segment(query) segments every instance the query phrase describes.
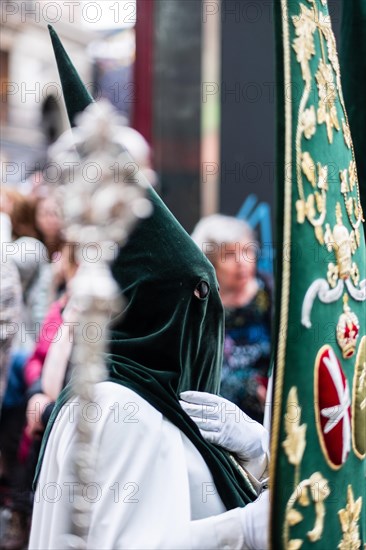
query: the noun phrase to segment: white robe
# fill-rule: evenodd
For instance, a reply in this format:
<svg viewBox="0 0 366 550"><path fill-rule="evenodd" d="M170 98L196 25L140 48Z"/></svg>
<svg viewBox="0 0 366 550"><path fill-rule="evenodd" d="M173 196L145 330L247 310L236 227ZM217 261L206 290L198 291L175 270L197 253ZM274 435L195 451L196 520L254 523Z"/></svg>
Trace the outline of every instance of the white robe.
<svg viewBox="0 0 366 550"><path fill-rule="evenodd" d="M95 484L89 486L84 498L93 501L88 534L88 549L246 549L238 508L227 512L218 494L211 474L201 455L187 437L158 411L132 390L108 381L96 385L95 404L85 409L82 414L93 423L93 443L98 449L95 479ZM64 534L70 531L70 517L75 479L73 471L73 445L75 437L75 411L80 408L76 400L66 405L59 415L49 437L36 493L29 549L65 549Z"/></svg>

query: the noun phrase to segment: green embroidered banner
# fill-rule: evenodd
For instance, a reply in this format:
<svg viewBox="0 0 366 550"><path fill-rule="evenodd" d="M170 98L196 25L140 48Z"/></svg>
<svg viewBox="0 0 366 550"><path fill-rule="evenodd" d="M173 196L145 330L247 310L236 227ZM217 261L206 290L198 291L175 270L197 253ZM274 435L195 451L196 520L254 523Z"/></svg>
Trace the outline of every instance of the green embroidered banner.
<svg viewBox="0 0 366 550"><path fill-rule="evenodd" d="M366 541L366 491L365 468L366 434L366 306L365 240L356 165L350 129L343 97L337 49L326 0L279 0L274 2L276 21L279 86L278 111L277 205L278 241L283 243L277 262L276 330L272 429L271 476L272 497L271 538L273 549L359 549Z"/></svg>

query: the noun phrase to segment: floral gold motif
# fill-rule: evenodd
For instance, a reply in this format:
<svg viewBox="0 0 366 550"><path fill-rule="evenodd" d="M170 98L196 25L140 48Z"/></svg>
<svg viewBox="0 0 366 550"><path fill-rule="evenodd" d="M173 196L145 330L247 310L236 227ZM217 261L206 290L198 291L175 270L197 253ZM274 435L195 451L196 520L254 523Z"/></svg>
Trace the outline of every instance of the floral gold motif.
<svg viewBox="0 0 366 550"><path fill-rule="evenodd" d="M310 139L315 134L316 130L316 113L313 104L310 108L305 110L302 115L300 119L300 123L302 128L302 131L306 139Z"/></svg>
<svg viewBox="0 0 366 550"><path fill-rule="evenodd" d="M359 497L355 502L354 495L352 486L348 484L347 495L347 502L346 507L338 511L339 518L341 525L343 536L342 540L338 546L338 550L358 550L361 546L361 542L359 534L359 526L358 526L362 505L362 497Z"/></svg>
<svg viewBox="0 0 366 550"><path fill-rule="evenodd" d="M350 128L348 124L343 120L342 122L342 126L344 138L344 140L348 148L351 149L351 142L352 144L351 137Z"/></svg>
<svg viewBox="0 0 366 550"><path fill-rule="evenodd" d="M301 547L303 543L303 540L301 539L291 539L293 540L289 541L288 545L286 548L289 550L299 550Z"/></svg>
<svg viewBox="0 0 366 550"><path fill-rule="evenodd" d="M318 123L321 124L325 123L326 125L329 143L333 143L333 127L338 131L341 128L338 120L337 111L335 103L337 98L336 87L334 83L333 74L331 65L325 63L322 59L319 64L319 68L315 76L318 84L319 104L317 114Z"/></svg>
<svg viewBox="0 0 366 550"><path fill-rule="evenodd" d="M295 490L288 501L286 506L284 536L284 547L286 550L295 549L300 549L304 542L304 539L290 539L290 529L303 521L303 515L298 510L294 508L295 504L302 506L309 506L310 500L303 504L301 500L301 496L304 492L308 493L308 489L310 489L311 501L314 505L315 513L315 520L313 528L305 534L310 542L314 543L318 541L322 538L324 527L324 522L326 511L324 502L330 493L328 482L319 472L315 472L310 478L302 481L296 486Z"/></svg>
<svg viewBox="0 0 366 550"><path fill-rule="evenodd" d="M304 223L304 222L306 218L306 209L305 202L301 199L296 201L297 218L297 222L301 224Z"/></svg>
<svg viewBox="0 0 366 550"><path fill-rule="evenodd" d="M322 166L321 163L317 163L318 169L318 188L322 190L328 191L328 181L327 183L328 177L328 167L326 166Z"/></svg>
<svg viewBox="0 0 366 550"><path fill-rule="evenodd" d="M355 197L353 196L348 196L348 193L352 192L357 185L357 171L355 162L351 159L348 170L346 169L340 171L340 178L341 184L340 189L343 196L347 214L352 225L355 230L357 230L359 225L361 222L363 214L361 209Z"/></svg>
<svg viewBox="0 0 366 550"><path fill-rule="evenodd" d="M337 50L335 37L332 29L330 17L326 15L319 13L318 18L318 27L321 33L326 41L329 61L330 61L337 78L337 86L339 91L340 85L340 68ZM324 52L322 52L324 59Z"/></svg>
<svg viewBox="0 0 366 550"><path fill-rule="evenodd" d="M313 528L307 532L308 541L315 542L321 539L324 527L325 510L324 501L329 495L330 491L327 480L323 477L321 473L316 472L307 479L300 481L300 467L306 446L306 434L307 424L301 424L301 408L299 404L297 388L293 386L288 393L287 402L287 411L285 417L285 426L286 438L282 444L289 463L295 466L295 489L288 501L286 506L284 530L284 548L287 550L293 550L300 549L304 541L303 539L290 539L290 528L299 524L305 519L303 515L295 506L307 507L312 503L314 504L315 514L315 520Z"/></svg>
<svg viewBox="0 0 366 550"><path fill-rule="evenodd" d="M329 16L318 9L315 0L309 0L310 6L300 3L300 14L292 17L296 36L292 44L297 60L300 64L305 85L300 105L296 139L297 163L297 177L299 193L299 200L296 205L298 222L303 224L306 218L313 226L316 238L320 244L324 244L323 234L325 230L317 228L325 222L326 208L327 174L317 176L316 164L311 157L310 153L301 150L301 136L308 140L315 134L317 124L325 124L328 141L332 145L334 130L339 131L341 128L336 105L339 99L344 112L342 123L343 135L347 146L352 152L352 159L348 169L340 171L341 183L341 191L344 197L346 211L355 230L358 228L363 216L357 184L357 172L354 158L352 141L340 83L340 71L336 43ZM315 40L315 34L318 29L321 57L315 77L317 85L319 99L317 108L313 105L307 105L310 95L312 84L312 76L310 66L311 58L316 55ZM302 182L302 173L315 191L317 188L325 191L312 197L305 195ZM327 172L328 166L321 166L318 162L318 171ZM348 195L355 187L357 191L357 199ZM327 60L323 41L326 41L328 56ZM334 79L334 72L336 76L336 83ZM355 216L356 222L352 221Z"/></svg>
<svg viewBox="0 0 366 550"><path fill-rule="evenodd" d="M304 518L302 514L298 511L295 509L293 508L288 512L287 517L288 523L290 527L291 527L301 522Z"/></svg>
<svg viewBox="0 0 366 550"><path fill-rule="evenodd" d="M296 387L292 387L289 392L287 403L287 412L285 418L285 429L287 436L282 444L288 459L289 463L295 466L299 466L301 462L306 445L306 424L300 425L301 412L301 408L299 405ZM289 414L289 408L293 408L295 412L295 416Z"/></svg>
<svg viewBox="0 0 366 550"><path fill-rule="evenodd" d="M350 189L349 190L348 177L348 173L347 169L345 169L341 171L340 170L341 188L341 194L348 193Z"/></svg>
<svg viewBox="0 0 366 550"><path fill-rule="evenodd" d="M324 244L322 225L326 215L326 194L328 190L328 166L322 166L321 162L316 165L308 152L303 152L301 159L301 169L314 191L305 198L304 196L296 202L297 216L298 223L304 223L306 219L313 225L316 237L321 244Z"/></svg>
<svg viewBox="0 0 366 550"><path fill-rule="evenodd" d="M320 226L316 226L315 229L315 235L317 239L321 245L324 244L324 235L323 228Z"/></svg>
<svg viewBox="0 0 366 550"><path fill-rule="evenodd" d="M302 155L301 164L302 170L307 179L315 189L316 185L316 166L309 153L305 151Z"/></svg>
<svg viewBox="0 0 366 550"><path fill-rule="evenodd" d="M357 184L357 173L356 164L354 160L352 160L350 161L349 170L349 176L350 186L351 192Z"/></svg>
<svg viewBox="0 0 366 550"><path fill-rule="evenodd" d="M360 211L359 207L355 198L353 196L354 208L354 214L357 219L361 218L360 217L361 212Z"/></svg>
<svg viewBox="0 0 366 550"><path fill-rule="evenodd" d="M325 512L324 500L329 496L330 492L328 482L319 472L315 472L310 478L309 481L310 491L312 496L312 500L315 504L315 508L316 518L314 526L312 530L307 533L307 537L311 542L315 542L321 539L322 531L323 533Z"/></svg>
<svg viewBox="0 0 366 550"><path fill-rule="evenodd" d="M315 53L314 33L316 32L317 28L315 20L315 11L313 8L309 8L303 4L300 4L301 14L297 17L293 17L293 23L295 27L296 37L293 44L293 47L296 53L297 59L301 66L302 75L305 82L311 82L311 73L309 63L311 58Z"/></svg>

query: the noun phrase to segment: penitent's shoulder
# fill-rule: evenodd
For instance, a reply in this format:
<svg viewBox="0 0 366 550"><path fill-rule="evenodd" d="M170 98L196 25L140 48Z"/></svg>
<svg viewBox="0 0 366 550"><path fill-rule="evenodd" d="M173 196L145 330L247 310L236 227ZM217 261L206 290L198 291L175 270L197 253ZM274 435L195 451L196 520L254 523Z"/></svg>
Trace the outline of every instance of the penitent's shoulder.
<svg viewBox="0 0 366 550"><path fill-rule="evenodd" d="M156 410L153 406L136 392L129 388L114 382L106 381L107 382L102 382L96 385L94 389L94 401L99 404L102 408L113 407L113 405L126 406L132 404L136 406L141 411L161 417L161 413Z"/></svg>
<svg viewBox="0 0 366 550"><path fill-rule="evenodd" d="M109 460L113 458L113 452L118 452L122 444L125 450L137 448L151 437L156 440L162 439L165 428L166 420L161 413L137 393L127 387L111 382L103 382L95 385L93 398L89 403L81 405L77 397L70 400L61 409L54 423L46 449L46 454L55 452L60 463L65 462L74 452L74 445L77 432L77 421L81 414L91 429L92 444L99 449L99 454ZM154 446L152 440L150 444Z"/></svg>
<svg viewBox="0 0 366 550"><path fill-rule="evenodd" d="M149 429L154 430L159 429L164 419L163 415L146 400L133 390L122 385L112 382L103 382L95 385L93 403L89 405L91 412L104 418L106 423L112 425L112 429L118 424L123 425L125 430L130 432Z"/></svg>
<svg viewBox="0 0 366 550"><path fill-rule="evenodd" d="M93 398L87 404L81 404L77 396L73 397L62 406L55 420L50 436L50 441L62 435L62 439L66 447L75 437L78 418L82 415L85 422L90 426L95 443L100 443L100 439L105 437L108 432L112 438L115 431L120 436L122 432L131 436L132 433L137 434L141 431L151 430L155 431L160 429L165 419L161 413L142 397L131 389L113 382L101 382L94 386Z"/></svg>

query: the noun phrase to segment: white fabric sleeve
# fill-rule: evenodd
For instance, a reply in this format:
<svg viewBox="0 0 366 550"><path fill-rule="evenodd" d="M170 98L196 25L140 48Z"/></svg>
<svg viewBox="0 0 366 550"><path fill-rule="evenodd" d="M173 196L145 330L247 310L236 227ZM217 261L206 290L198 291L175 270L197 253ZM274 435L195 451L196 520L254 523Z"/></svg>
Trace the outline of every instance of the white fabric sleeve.
<svg viewBox="0 0 366 550"><path fill-rule="evenodd" d="M270 507L269 492L264 490L257 500L249 504L244 508L237 508L217 516L191 523L192 542L191 549L208 548L234 550L267 550L269 541L268 536L269 512Z"/></svg>
<svg viewBox="0 0 366 550"><path fill-rule="evenodd" d="M240 509L238 508L228 512L215 516L200 520L192 521L190 525L190 530L191 540L190 549L195 550L207 548L209 549L236 550L242 550L246 549L243 530L240 518Z"/></svg>

